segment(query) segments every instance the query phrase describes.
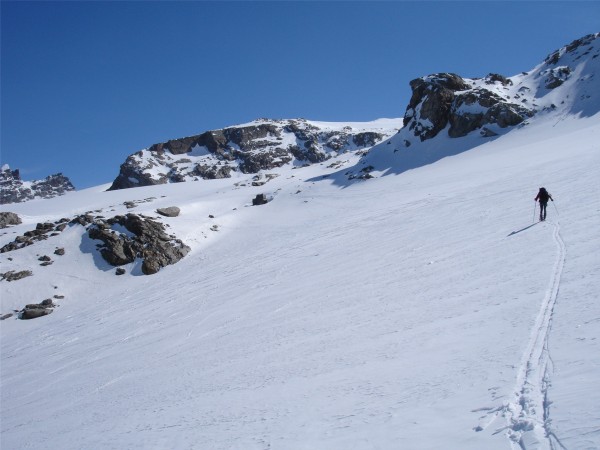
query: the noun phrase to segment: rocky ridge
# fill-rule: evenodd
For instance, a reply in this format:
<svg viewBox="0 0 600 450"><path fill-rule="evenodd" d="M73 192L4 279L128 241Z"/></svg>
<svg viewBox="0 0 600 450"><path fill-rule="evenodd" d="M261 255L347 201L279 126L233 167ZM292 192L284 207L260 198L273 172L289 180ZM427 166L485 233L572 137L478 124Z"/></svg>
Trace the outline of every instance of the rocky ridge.
<svg viewBox="0 0 600 450"><path fill-rule="evenodd" d="M562 86L566 81L584 75L577 80L583 82L591 82L593 78L593 70L586 74L585 62L597 58L600 53L600 46L596 44L600 33L595 33L579 39L549 55L544 62L531 71L512 77L491 73L483 78L463 78L458 75L449 73L439 73L415 79L410 82L412 95L404 116L404 127L401 132L405 139L404 146L409 146L416 136L421 142L434 138L443 131L451 138L463 137L477 130L482 137L492 137L502 133L541 112L555 110L558 99L568 97L563 95L553 95L553 91Z"/></svg>
<svg viewBox="0 0 600 450"><path fill-rule="evenodd" d="M23 181L20 176L19 169L11 170L8 165L4 165L0 170L0 204L18 203L28 201L37 198L50 198L65 194L66 192L75 190L75 188L67 177L60 173L48 176L43 180L27 181Z"/></svg>
<svg viewBox="0 0 600 450"><path fill-rule="evenodd" d="M229 178L236 172L246 174L255 174L265 170L271 170L288 164L301 165L319 163L346 152L363 150L373 146L394 134L398 129L383 128L367 124L363 127L338 124L334 126L302 119L292 120L277 120L261 119L248 124L209 131L201 134L156 144L129 156L121 166L119 174L109 189L114 190L141 186L207 179Z"/></svg>

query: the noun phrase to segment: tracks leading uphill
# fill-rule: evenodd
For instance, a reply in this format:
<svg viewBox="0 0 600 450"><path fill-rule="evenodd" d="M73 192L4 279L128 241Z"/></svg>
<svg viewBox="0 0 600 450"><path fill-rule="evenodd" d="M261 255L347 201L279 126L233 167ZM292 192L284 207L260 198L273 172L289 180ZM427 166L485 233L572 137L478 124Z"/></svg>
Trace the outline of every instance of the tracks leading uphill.
<svg viewBox="0 0 600 450"><path fill-rule="evenodd" d="M565 261L566 249L560 234L560 225L558 220L554 227L553 238L557 247L558 252L548 289L542 303L532 331L530 339L522 358L515 388L513 401L505 406L505 414L509 422L507 429L507 433L513 448L524 450L557 450L566 448L554 432L551 425L550 410L550 402L548 398L548 389L550 385L553 368L553 363L549 350L549 340L554 310L559 291L561 277Z"/></svg>

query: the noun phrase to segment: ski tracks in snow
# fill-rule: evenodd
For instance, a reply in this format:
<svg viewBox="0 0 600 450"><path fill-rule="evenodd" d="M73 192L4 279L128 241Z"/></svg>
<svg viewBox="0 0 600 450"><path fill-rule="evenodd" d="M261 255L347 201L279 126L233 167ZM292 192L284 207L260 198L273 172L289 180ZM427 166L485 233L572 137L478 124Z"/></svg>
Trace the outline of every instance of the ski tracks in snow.
<svg viewBox="0 0 600 450"><path fill-rule="evenodd" d="M550 415L550 402L548 396L548 391L553 370L553 363L549 350L549 340L554 310L559 290L560 282L565 260L566 248L560 234L560 225L558 220L554 226L553 238L557 247L558 252L548 289L542 303L518 371L513 400L499 408L491 409L487 414L495 416L483 427L476 427L475 431L481 431L492 423L500 413L508 419L508 425L495 431L494 435L506 431L513 449L526 450L567 450L553 430Z"/></svg>
<svg viewBox="0 0 600 450"><path fill-rule="evenodd" d="M554 310L559 291L560 281L565 261L566 249L560 234L560 225L558 220L554 227L553 238L556 244L558 252L549 286L532 330L531 336L522 360L518 374L514 393L515 399L505 407L509 422L508 429L508 436L514 448L518 448L523 450L548 449L566 449L552 429L550 414L550 402L548 398L548 389L550 385L553 365L549 350L549 340Z"/></svg>

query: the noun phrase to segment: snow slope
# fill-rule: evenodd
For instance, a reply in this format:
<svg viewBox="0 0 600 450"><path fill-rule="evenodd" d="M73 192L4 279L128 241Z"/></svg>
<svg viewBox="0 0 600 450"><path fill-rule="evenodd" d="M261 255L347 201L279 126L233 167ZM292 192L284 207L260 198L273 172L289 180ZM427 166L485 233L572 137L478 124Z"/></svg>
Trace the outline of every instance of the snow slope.
<svg viewBox="0 0 600 450"><path fill-rule="evenodd" d="M455 156L396 175L339 184L326 163L300 169L279 168L281 176L260 187L234 185L232 180L174 184L108 192L105 185L53 199L10 206L25 222L0 236L0 246L41 222L96 209L108 214L125 213L124 201L150 199L133 210L154 216L156 207L179 205L182 216L163 220L192 250L182 261L151 276L117 275L94 254L94 243L82 238L82 227L72 226L60 235L21 250L0 255L2 271L32 269L34 276L1 285L1 313L59 294L66 296L52 315L29 321L10 319L1 322L1 448L6 449L392 449L600 449L600 341L600 258L600 187L597 175L600 164L600 115L546 118ZM545 223L533 223L534 197L542 184L555 196ZM39 267L38 255L50 254L59 246L68 250L49 267ZM251 208L251 198L263 191L274 197L269 204ZM343 167L360 164L355 155L344 155Z"/></svg>

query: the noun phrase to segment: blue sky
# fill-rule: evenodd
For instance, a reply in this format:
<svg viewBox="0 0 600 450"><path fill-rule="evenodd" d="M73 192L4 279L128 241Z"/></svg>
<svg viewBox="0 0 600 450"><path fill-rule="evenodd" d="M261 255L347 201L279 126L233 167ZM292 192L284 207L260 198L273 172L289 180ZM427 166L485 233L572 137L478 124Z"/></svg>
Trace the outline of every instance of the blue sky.
<svg viewBox="0 0 600 450"><path fill-rule="evenodd" d="M553 1L370 2L1 2L1 163L20 169L23 179L38 179L60 171L69 177L78 189L113 181L127 155L158 142L261 118L303 118L326 121L366 121L384 117L402 117L411 94L409 80L436 72L454 72L466 77L480 77L492 72L509 76L532 68L554 50L582 36L600 30L600 2Z"/></svg>

